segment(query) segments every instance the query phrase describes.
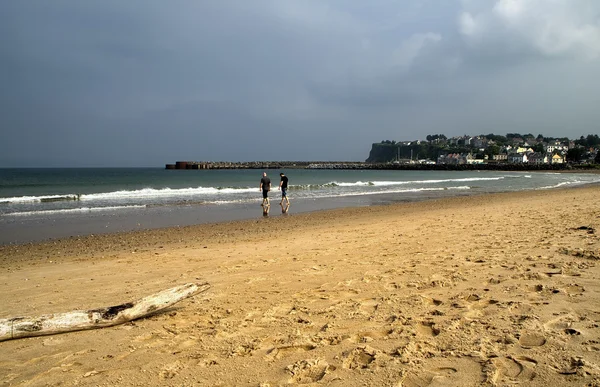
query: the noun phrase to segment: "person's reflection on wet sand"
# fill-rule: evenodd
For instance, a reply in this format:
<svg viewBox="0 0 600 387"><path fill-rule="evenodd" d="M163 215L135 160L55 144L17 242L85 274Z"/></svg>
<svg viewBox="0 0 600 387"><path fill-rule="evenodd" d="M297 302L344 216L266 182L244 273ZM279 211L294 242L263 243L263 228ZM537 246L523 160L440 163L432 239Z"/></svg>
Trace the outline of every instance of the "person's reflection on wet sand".
<svg viewBox="0 0 600 387"><path fill-rule="evenodd" d="M270 204L269 204L262 206L263 217L267 217L269 216Z"/></svg>
<svg viewBox="0 0 600 387"><path fill-rule="evenodd" d="M280 203L280 204L282 211L282 215L288 215L288 212L290 205L289 203Z"/></svg>

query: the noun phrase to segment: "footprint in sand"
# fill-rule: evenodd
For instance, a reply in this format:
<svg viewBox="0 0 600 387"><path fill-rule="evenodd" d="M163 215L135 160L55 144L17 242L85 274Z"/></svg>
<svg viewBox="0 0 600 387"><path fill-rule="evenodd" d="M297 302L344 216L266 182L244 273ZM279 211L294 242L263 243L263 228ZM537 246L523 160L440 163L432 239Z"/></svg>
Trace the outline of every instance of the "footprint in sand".
<svg viewBox="0 0 600 387"><path fill-rule="evenodd" d="M484 379L484 375L482 367L479 361L474 358L451 358L447 359L431 359L425 360L419 369L409 372L399 384L403 387L454 387L481 386Z"/></svg>
<svg viewBox="0 0 600 387"><path fill-rule="evenodd" d="M524 348L529 349L535 347L542 346L547 342L544 336L538 333L532 333L523 333L519 339L519 343L523 349Z"/></svg>
<svg viewBox="0 0 600 387"><path fill-rule="evenodd" d="M433 337L437 336L441 333L440 329L435 326L435 323L426 321L425 322L421 322L417 327L417 333L423 335Z"/></svg>
<svg viewBox="0 0 600 387"><path fill-rule="evenodd" d="M349 337L350 340L355 343L364 343L372 341L376 339L386 338L395 333L393 329L378 329L374 330L368 331L363 331Z"/></svg>
<svg viewBox="0 0 600 387"><path fill-rule="evenodd" d="M439 306L444 303L443 302L442 300L441 300L425 296L421 296L422 299L424 303L428 305Z"/></svg>
<svg viewBox="0 0 600 387"><path fill-rule="evenodd" d="M552 364L551 366L556 372L562 375L572 375L582 371L586 367L586 363L582 357L576 356L567 361L563 364L554 366ZM584 372L588 373L587 370ZM592 385L594 384L589 384Z"/></svg>
<svg viewBox="0 0 600 387"><path fill-rule="evenodd" d="M564 289L566 293L570 296L578 296L582 294L585 290L583 286L576 284L568 284Z"/></svg>
<svg viewBox="0 0 600 387"><path fill-rule="evenodd" d="M260 316L260 321L265 323L280 320L289 320L296 311L292 304L281 304L272 307L263 313L261 317ZM259 316L261 314L256 312L256 316L254 314L246 316L245 319L250 320L254 318Z"/></svg>
<svg viewBox="0 0 600 387"><path fill-rule="evenodd" d="M478 294L473 293L460 297L459 301L451 306L456 307L466 308L466 310L463 314L464 317L468 319L479 319L488 316L496 314L496 308L491 309L488 307L496 305L498 307L503 307L498 300L490 299L486 299Z"/></svg>
<svg viewBox="0 0 600 387"><path fill-rule="evenodd" d="M161 378L166 379L171 379L178 375L180 371L184 368L183 364L179 361L169 364L165 365L159 374Z"/></svg>
<svg viewBox="0 0 600 387"><path fill-rule="evenodd" d="M537 364L537 361L531 358L523 356L514 357L509 355L508 357L496 358L491 359L489 365L491 369L489 375L488 380L494 385L505 383L519 383L533 380L536 375L534 369Z"/></svg>
<svg viewBox="0 0 600 387"><path fill-rule="evenodd" d="M360 309L364 311L364 312L371 313L375 312L378 308L380 304L379 300L372 298L374 299L364 299L359 301L360 305Z"/></svg>
<svg viewBox="0 0 600 387"><path fill-rule="evenodd" d="M392 291L400 289L403 287L402 285L396 282L391 282L384 285L385 290Z"/></svg>
<svg viewBox="0 0 600 387"><path fill-rule="evenodd" d="M286 370L293 376L287 382L290 384L304 384L317 383L323 380L326 375L336 370L336 367L328 364L327 362L321 359L316 359L314 360L302 360L286 367Z"/></svg>
<svg viewBox="0 0 600 387"><path fill-rule="evenodd" d="M562 331L566 329L571 327L574 322L579 321L579 319L577 316L570 314L566 314L550 320L544 323L544 328L549 330Z"/></svg>
<svg viewBox="0 0 600 387"><path fill-rule="evenodd" d="M465 301L470 302L476 302L480 300L481 300L481 296L477 294L469 294L469 295L465 297Z"/></svg>
<svg viewBox="0 0 600 387"><path fill-rule="evenodd" d="M303 345L290 345L277 347L269 350L267 354L267 358L272 360L279 359L283 358L293 353L304 352L314 350L317 346L310 344Z"/></svg>
<svg viewBox="0 0 600 387"><path fill-rule="evenodd" d="M356 369L362 369L369 368L370 364L375 360L377 355L382 352L368 346L364 346L355 349L345 354L343 365L344 368L353 370Z"/></svg>

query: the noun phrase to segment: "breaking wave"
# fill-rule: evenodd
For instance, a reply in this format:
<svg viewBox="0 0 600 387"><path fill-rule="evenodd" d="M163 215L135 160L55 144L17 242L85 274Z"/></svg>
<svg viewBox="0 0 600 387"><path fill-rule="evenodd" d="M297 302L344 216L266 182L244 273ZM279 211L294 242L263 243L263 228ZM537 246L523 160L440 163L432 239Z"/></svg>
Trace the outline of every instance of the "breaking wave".
<svg viewBox="0 0 600 387"><path fill-rule="evenodd" d="M180 197L189 197L207 195L214 195L233 194L249 192L255 192L259 189L244 187L238 188L234 187L200 187L196 188L183 188L179 189L165 188L161 189L147 188L136 190L123 190L103 193L81 194L48 195L36 196L26 196L18 197L0 198L0 204L21 203L30 203L39 202L43 203L63 201L81 201L112 200L135 199L150 199Z"/></svg>
<svg viewBox="0 0 600 387"><path fill-rule="evenodd" d="M85 207L66 209L42 210L8 213L1 215L4 216L25 216L40 215L63 214L80 214L94 212L114 211L123 210L145 208L145 205L136 205L132 206L121 206L99 207Z"/></svg>

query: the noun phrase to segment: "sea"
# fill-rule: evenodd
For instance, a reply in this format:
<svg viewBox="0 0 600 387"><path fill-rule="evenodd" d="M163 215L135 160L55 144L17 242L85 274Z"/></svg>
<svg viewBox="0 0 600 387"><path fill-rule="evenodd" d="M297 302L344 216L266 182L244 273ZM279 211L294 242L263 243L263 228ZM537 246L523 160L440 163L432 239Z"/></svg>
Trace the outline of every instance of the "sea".
<svg viewBox="0 0 600 387"><path fill-rule="evenodd" d="M267 212L261 205L262 197L259 186L263 171L255 169L225 170L169 170L161 168L103 168L23 169L0 169L0 245L28 243L69 237L167 227L180 227L197 224L249 219L262 220L266 217L291 216L295 214L344 207L381 205L398 202L420 201L445 197L514 191L543 190L600 183L600 175L583 173L476 171L403 171L292 169L287 170L265 169L272 182L271 205ZM280 171L288 175L290 207L280 206L279 177Z"/></svg>

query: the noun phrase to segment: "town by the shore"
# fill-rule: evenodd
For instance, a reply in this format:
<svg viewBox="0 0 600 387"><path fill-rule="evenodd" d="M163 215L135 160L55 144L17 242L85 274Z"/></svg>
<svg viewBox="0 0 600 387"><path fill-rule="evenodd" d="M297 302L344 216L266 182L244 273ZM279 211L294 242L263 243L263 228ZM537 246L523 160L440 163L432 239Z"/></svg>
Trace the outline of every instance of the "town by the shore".
<svg viewBox="0 0 600 387"><path fill-rule="evenodd" d="M342 386L600 386L600 239L599 186L585 186L580 188L503 193L377 206L340 209L244 221L71 238L32 244L0 246L0 318L32 316L117 305L181 284L208 282L212 288L150 317L107 328L0 342L0 381L3 385L128 386L273 386L291 384Z"/></svg>

